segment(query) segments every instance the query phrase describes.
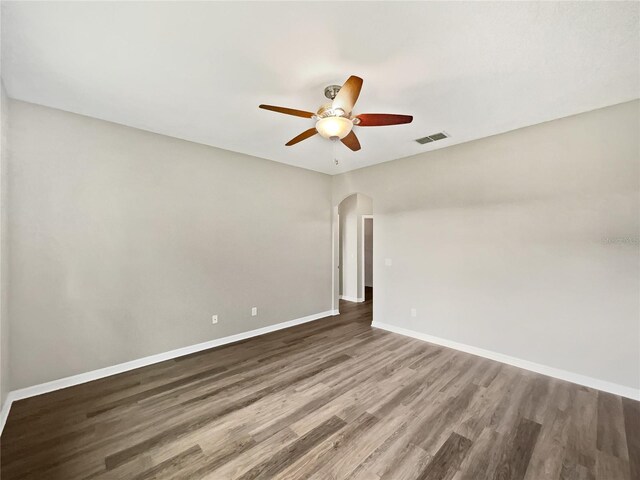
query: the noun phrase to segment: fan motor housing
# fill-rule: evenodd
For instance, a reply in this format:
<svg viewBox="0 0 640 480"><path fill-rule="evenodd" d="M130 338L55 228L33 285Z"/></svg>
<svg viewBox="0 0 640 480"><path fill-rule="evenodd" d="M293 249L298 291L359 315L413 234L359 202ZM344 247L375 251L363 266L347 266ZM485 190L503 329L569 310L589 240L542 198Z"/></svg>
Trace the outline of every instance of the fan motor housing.
<svg viewBox="0 0 640 480"><path fill-rule="evenodd" d="M339 116L346 117L345 112L340 109L334 109L332 103L330 102L320 106L317 112L317 117L321 118L333 116Z"/></svg>

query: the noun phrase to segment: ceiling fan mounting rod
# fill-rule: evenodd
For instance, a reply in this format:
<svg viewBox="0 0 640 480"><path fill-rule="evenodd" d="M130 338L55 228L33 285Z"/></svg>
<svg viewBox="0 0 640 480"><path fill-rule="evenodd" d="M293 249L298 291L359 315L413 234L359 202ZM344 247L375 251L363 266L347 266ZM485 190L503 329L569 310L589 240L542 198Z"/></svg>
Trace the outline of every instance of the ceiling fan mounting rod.
<svg viewBox="0 0 640 480"><path fill-rule="evenodd" d="M340 91L341 87L340 85L330 85L326 87L325 86L324 93L325 97L331 100L334 100L339 91Z"/></svg>

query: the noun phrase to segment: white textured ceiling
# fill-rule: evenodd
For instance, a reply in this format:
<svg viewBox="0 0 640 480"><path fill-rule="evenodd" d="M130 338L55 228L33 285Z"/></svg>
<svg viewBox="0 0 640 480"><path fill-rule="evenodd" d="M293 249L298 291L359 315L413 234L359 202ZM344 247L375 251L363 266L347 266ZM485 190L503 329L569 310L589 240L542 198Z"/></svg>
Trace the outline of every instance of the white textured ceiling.
<svg viewBox="0 0 640 480"><path fill-rule="evenodd" d="M432 2L277 3L105 2L6 2L2 2L2 78L11 97L331 174L342 172L630 100L640 95L639 3L579 2ZM351 73L364 77L364 86L355 111L414 114L413 125L356 129L363 149L354 153L338 144L339 167L334 165L332 143L317 136L289 148L284 143L313 125L313 121L257 109L258 104L266 103L313 111L324 101L323 89L327 84L342 83ZM452 138L429 145L418 145L413 139L445 130Z"/></svg>

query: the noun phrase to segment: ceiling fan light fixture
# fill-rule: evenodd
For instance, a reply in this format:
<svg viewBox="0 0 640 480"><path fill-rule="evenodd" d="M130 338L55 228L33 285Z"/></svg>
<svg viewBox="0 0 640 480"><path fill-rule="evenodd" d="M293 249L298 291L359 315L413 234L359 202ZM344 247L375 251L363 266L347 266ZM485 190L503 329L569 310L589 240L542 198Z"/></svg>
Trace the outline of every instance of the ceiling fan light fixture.
<svg viewBox="0 0 640 480"><path fill-rule="evenodd" d="M332 116L319 119L316 124L316 129L322 137L329 139L336 137L342 139L350 133L353 127L353 122L347 118L339 116Z"/></svg>
<svg viewBox="0 0 640 480"><path fill-rule="evenodd" d="M367 127L397 125L411 123L413 117L409 115L374 113L353 115L353 109L358 98L363 84L363 79L352 74L342 86L332 85L325 88L325 96L332 101L320 106L315 114L311 112L283 107L262 104L258 107L280 113L316 120L315 127L308 129L287 142L284 146L291 146L311 137L318 133L324 138L334 141L338 140L352 151L358 151L362 148L356 134L353 130L353 126Z"/></svg>

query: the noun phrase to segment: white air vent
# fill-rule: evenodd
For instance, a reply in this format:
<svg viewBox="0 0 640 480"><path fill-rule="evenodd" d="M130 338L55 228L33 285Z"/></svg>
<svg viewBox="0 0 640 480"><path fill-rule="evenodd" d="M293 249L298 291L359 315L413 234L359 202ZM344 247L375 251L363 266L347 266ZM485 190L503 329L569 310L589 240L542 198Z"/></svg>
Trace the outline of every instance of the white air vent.
<svg viewBox="0 0 640 480"><path fill-rule="evenodd" d="M449 137L448 133L442 132L438 132L440 133L433 134L422 138L416 139L416 142L421 144L425 144L444 139Z"/></svg>

